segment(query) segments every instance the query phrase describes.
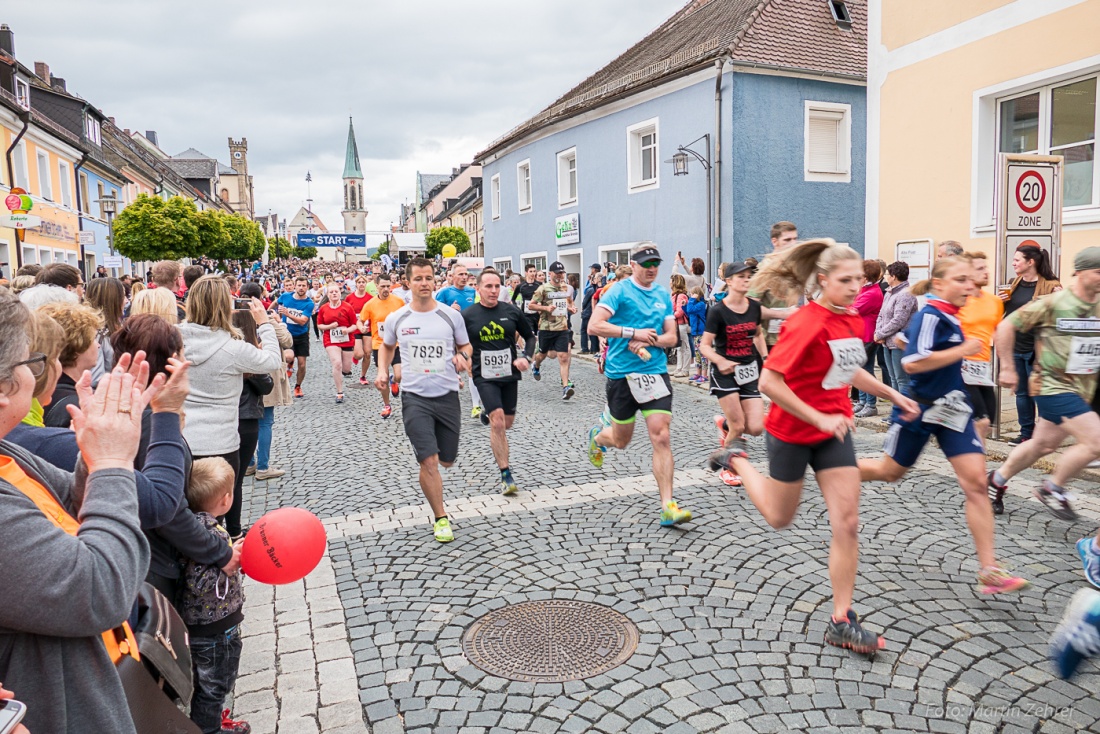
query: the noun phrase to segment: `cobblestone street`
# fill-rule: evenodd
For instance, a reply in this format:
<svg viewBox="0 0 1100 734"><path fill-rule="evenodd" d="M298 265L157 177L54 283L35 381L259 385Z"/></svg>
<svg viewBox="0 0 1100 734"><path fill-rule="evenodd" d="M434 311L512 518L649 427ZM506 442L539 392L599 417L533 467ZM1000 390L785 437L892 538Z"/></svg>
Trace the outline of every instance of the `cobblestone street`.
<svg viewBox="0 0 1100 734"><path fill-rule="evenodd" d="M502 498L485 428L470 417L467 391L459 463L443 473L447 506L457 537L449 546L435 543L398 409L388 421L377 416L382 403L374 388L349 388L346 404L335 405L328 365L315 343L304 398L277 412L271 464L288 471L280 481L246 483L246 521L280 506L302 506L321 516L329 531L329 555L305 582L274 589L249 582L244 653L233 710L259 734L441 732L931 731L936 732L1096 731L1100 724L1100 675L1090 663L1071 684L1055 679L1047 660L1047 641L1071 594L1086 584L1071 543L1095 529L1100 508L1093 485L1078 483L1080 523L1057 522L1029 494L1038 473L1026 472L1014 481L997 526L998 557L1033 584L1019 595L990 599L975 591L977 564L962 512L962 493L935 446L901 484L863 486L862 558L854 605L871 629L884 630L888 645L872 661L822 644L831 605L827 563L829 533L824 502L811 481L793 528L772 531L737 489L726 487L702 465L717 441L712 422L717 403L701 390L676 385L672 441L677 470L676 498L697 520L676 530L658 527L659 502L649 468L651 449L641 427L628 451L608 451L603 471L592 469L585 456L585 434L603 408L603 379L589 363L574 361L575 399L562 404L556 369L548 362L540 384L524 378L515 428L510 433L513 472L523 491ZM515 682L488 675L468 662L460 638L476 619L507 604L542 599L590 601L613 608L634 622L640 634L637 650L623 665L586 680L558 683ZM877 455L883 436L861 430L856 439L861 456ZM763 440L752 439L753 461L764 467Z"/></svg>

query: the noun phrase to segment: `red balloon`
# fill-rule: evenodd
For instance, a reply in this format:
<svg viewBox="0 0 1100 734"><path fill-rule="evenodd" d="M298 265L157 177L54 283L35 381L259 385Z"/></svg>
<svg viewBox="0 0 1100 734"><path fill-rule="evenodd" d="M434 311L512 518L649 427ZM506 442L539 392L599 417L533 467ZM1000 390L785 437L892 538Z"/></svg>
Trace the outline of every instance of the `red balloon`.
<svg viewBox="0 0 1100 734"><path fill-rule="evenodd" d="M274 510L266 514L252 526L246 536L241 555L241 569L248 576L262 583L275 585L291 583L302 579L316 567L323 556L326 546L326 534L322 523L313 513L301 508L288 507Z"/></svg>

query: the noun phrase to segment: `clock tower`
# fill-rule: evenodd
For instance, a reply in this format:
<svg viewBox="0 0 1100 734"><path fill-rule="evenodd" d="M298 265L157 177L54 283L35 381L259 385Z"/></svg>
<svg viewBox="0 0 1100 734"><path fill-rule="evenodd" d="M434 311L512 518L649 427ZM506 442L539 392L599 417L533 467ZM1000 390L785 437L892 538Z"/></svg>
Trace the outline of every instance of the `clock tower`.
<svg viewBox="0 0 1100 734"><path fill-rule="evenodd" d="M247 138L236 141L230 137L228 141L232 168L236 171L237 175L239 212L246 215L249 219L253 219L253 209L251 197L251 178L248 173L247 154Z"/></svg>
<svg viewBox="0 0 1100 734"><path fill-rule="evenodd" d="M363 175L361 169L352 121L349 116L349 127L343 176L344 198L344 207L342 213L345 233L361 233L365 231L365 224L368 213L365 207L363 199Z"/></svg>

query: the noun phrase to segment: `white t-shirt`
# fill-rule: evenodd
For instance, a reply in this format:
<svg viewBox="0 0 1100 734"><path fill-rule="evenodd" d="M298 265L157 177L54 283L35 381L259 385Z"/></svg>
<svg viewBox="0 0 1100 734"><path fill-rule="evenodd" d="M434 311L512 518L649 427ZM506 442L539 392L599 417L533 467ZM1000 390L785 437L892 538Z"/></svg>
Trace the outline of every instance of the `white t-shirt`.
<svg viewBox="0 0 1100 734"><path fill-rule="evenodd" d="M463 318L459 312L441 305L428 312L416 312L407 304L387 317L383 338L385 344L399 346L402 363L402 389L423 397L439 397L459 390L459 379L452 360L455 354L455 347L469 345L469 339Z"/></svg>

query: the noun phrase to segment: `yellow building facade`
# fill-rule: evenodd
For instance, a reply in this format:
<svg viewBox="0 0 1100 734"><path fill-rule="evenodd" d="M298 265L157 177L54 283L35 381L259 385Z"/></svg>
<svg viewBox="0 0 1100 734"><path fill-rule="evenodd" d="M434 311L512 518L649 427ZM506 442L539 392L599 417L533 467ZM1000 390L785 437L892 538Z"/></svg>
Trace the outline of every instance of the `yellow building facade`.
<svg viewBox="0 0 1100 734"><path fill-rule="evenodd" d="M3 179L0 194L7 195L10 180L27 191L35 202L31 213L42 220L38 227L20 232L21 259L17 251L15 230L0 228L0 262L6 262L5 275L12 275L20 264L47 264L59 261L79 267L80 253L78 235L79 229L74 168L82 157L79 151L46 128L32 123L12 152L12 172L8 170L6 160L0 157ZM22 130L22 123L15 115L7 116L7 110L0 110L0 146L6 151ZM0 214L7 214L6 207Z"/></svg>
<svg viewBox="0 0 1100 734"><path fill-rule="evenodd" d="M898 241L958 239L968 250L983 250L992 258L996 245L994 198L998 152L1064 155L1062 240L1059 275L1069 277L1074 254L1086 246L1100 245L1100 168L1094 160L1100 122L1097 104L1100 68L1100 0L869 0L867 256L894 261Z"/></svg>

